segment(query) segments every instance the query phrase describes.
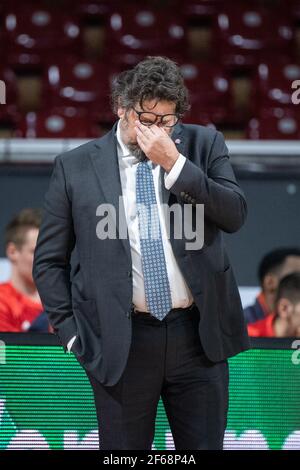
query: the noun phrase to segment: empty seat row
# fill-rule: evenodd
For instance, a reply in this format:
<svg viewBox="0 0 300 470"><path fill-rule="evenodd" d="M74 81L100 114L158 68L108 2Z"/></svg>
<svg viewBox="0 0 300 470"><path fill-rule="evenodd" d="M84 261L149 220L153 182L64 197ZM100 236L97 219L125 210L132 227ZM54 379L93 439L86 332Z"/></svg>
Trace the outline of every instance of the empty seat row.
<svg viewBox="0 0 300 470"><path fill-rule="evenodd" d="M297 54L299 50L299 19L297 6L286 8L282 4L273 9L242 2L201 2L179 2L175 8L143 5L134 2L118 4L106 2L75 3L73 10L39 6L22 2L9 4L0 11L0 21L1 41L6 47L1 49L1 55L11 62L22 62L22 56L27 55L27 60L34 61L37 57L62 53L79 53L86 57L106 57L117 62L129 63L138 60L140 56L147 54L176 54L180 56L220 58L222 63L232 66L246 67L263 60L265 56L274 52L284 55Z"/></svg>
<svg viewBox="0 0 300 470"><path fill-rule="evenodd" d="M117 118L111 114L107 114L107 120L103 120L103 114L96 112L90 113L79 111L71 107L50 109L47 111L31 112L22 115L16 112L9 113L8 110L0 112L0 137L45 138L93 138L101 136L110 129L113 123ZM194 123L219 128L227 138L235 138L287 140L298 140L300 136L300 112L293 106L272 108L261 109L259 113L245 122L239 122L226 112L224 108L212 108L205 110L198 109L191 111L184 117L183 122Z"/></svg>

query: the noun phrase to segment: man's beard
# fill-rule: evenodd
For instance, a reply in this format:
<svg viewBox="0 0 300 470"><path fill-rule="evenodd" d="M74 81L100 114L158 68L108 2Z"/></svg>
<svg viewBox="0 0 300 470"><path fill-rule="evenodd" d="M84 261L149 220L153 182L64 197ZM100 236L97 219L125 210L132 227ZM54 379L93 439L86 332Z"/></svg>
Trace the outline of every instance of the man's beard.
<svg viewBox="0 0 300 470"><path fill-rule="evenodd" d="M128 143L127 146L130 151L131 155L133 155L137 160L142 161L146 160L148 158L137 143Z"/></svg>
<svg viewBox="0 0 300 470"><path fill-rule="evenodd" d="M136 159L140 161L143 161L148 158L146 156L140 147L137 142L129 142L125 144L128 148L130 152ZM128 130L129 124L127 116L127 111L124 118L120 121L121 130L122 128L123 130L124 131Z"/></svg>

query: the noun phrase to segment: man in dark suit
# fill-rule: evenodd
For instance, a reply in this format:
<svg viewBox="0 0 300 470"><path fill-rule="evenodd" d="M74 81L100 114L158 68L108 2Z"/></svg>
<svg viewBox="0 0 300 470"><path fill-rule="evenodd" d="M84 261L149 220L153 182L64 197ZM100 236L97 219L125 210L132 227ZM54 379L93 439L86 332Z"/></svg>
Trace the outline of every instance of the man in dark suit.
<svg viewBox="0 0 300 470"><path fill-rule="evenodd" d="M46 313L65 350L72 350L87 374L93 389L99 426L100 449L151 449L158 401L162 397L173 436L176 449L222 449L228 405L228 358L248 348L248 340L239 293L231 266L222 241L222 232L236 232L246 219L246 202L232 170L223 137L219 132L196 125L183 125L178 121L188 108L188 95L179 70L175 63L166 58L148 57L131 70L121 73L113 87L112 100L119 119L107 135L57 157L45 203L45 212L35 253L33 273ZM179 237L174 235L180 221L187 224L183 211L188 205L194 218L190 225L194 229L197 207L204 204L204 245L187 245L186 231ZM176 205L182 209L181 214L170 218L170 229L168 234L163 204ZM77 263L71 277L70 257L76 247ZM103 209L109 205L116 212L105 219ZM156 231L155 237L145 235L149 234L150 228ZM126 236L120 236L126 222Z"/></svg>

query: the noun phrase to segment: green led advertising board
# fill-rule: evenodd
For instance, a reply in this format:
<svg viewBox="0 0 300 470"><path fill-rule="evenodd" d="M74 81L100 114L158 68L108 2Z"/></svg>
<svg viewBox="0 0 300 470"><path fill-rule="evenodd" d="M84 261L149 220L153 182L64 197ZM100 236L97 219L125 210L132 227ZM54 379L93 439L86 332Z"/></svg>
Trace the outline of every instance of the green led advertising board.
<svg viewBox="0 0 300 470"><path fill-rule="evenodd" d="M5 360L0 361L0 449L98 449L98 432L92 392L89 382L83 370L72 354L65 354L60 346L5 345ZM252 349L229 360L230 370L230 404L224 449L300 449L300 364L293 359L297 351L290 349ZM162 402L160 400L156 421L156 431L153 446L154 450L174 449L173 440Z"/></svg>

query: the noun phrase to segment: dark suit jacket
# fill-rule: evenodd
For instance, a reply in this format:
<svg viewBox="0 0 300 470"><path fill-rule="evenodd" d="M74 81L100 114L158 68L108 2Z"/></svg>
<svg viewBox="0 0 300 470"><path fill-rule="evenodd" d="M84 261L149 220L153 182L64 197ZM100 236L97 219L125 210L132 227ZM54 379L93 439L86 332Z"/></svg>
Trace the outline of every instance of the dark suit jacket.
<svg viewBox="0 0 300 470"><path fill-rule="evenodd" d="M132 266L129 239L99 239L96 234L96 226L99 220L95 210L100 204L110 203L119 209L119 197L122 193L118 163L115 131L116 123L112 130L102 138L90 142L56 157L49 188L45 198L44 215L35 252L33 275L46 312L53 327L66 351L66 345L72 336L78 335L72 349L80 363L105 385L113 385L120 379L127 361L132 333L131 313L132 303ZM228 156L228 151L221 133L201 126L178 124L174 130L172 139L177 142L177 149L188 158L179 177L169 192L164 186L163 169L161 169L163 202L205 204L204 245L202 249L185 251L185 239L175 239L171 232L170 239L176 259L200 312L199 335L207 357L215 363L249 348L240 297L233 272L222 239L222 231L235 232L244 224L247 210L244 195L236 181ZM70 257L75 246L77 253L77 263L71 277Z"/></svg>

